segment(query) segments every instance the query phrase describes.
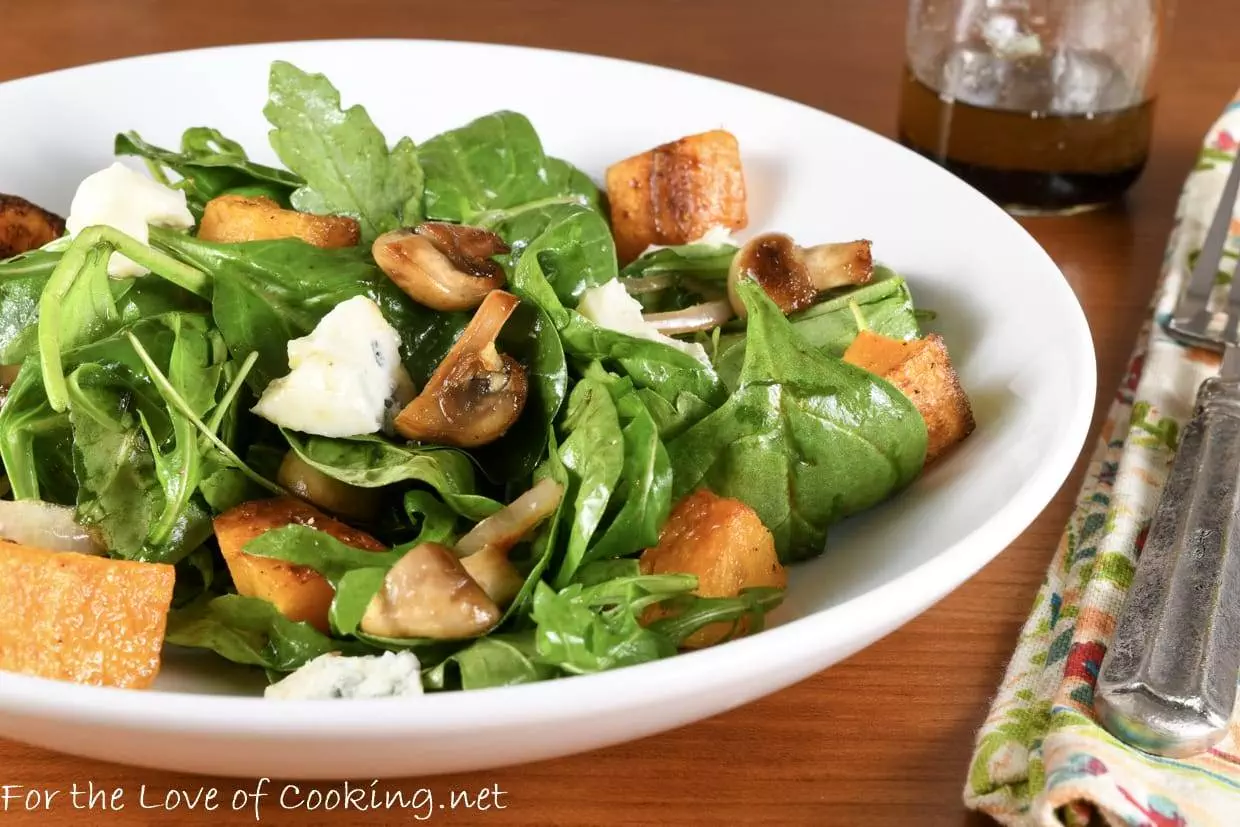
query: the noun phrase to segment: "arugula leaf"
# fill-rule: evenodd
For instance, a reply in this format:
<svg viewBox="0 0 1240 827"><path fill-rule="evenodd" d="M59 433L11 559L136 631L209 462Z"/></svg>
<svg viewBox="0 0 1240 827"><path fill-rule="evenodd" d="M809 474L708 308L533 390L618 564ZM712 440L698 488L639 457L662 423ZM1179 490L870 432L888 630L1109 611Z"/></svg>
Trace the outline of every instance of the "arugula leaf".
<svg viewBox="0 0 1240 827"><path fill-rule="evenodd" d="M28 356L38 352L39 301L44 289L65 253L64 249L41 249L0 262L0 364L19 365ZM120 324L170 311L200 311L206 306L203 300L173 283L160 278L107 279L112 294ZM85 285L74 285L73 289L98 288L99 283L88 280ZM93 310L95 296L91 295L92 301L88 306L74 309L80 314L82 310Z"/></svg>
<svg viewBox="0 0 1240 827"><path fill-rule="evenodd" d="M600 202L599 191L586 175L566 162L546 156L536 131L525 116L509 111L498 111L425 141L417 152L425 174L425 206L428 219L489 226L532 205L551 202L574 203L597 209Z"/></svg>
<svg viewBox="0 0 1240 827"><path fill-rule="evenodd" d="M595 611L582 596L583 587L577 583L557 592L541 581L535 589L531 615L536 623L535 642L539 659L572 674L584 674L633 665L672 656L677 652L675 641L642 627L634 613L628 606L614 607L610 610Z"/></svg>
<svg viewBox="0 0 1240 827"><path fill-rule="evenodd" d="M365 248L322 249L293 238L222 245L152 227L152 243L211 274L214 280L212 304L215 321L236 360L257 351L259 358L247 382L259 394L274 379L288 373L287 341L304 336L337 304L361 294L377 303L386 319L401 334L403 355L416 383L425 381L463 326L461 314L439 314L414 303L374 264Z"/></svg>
<svg viewBox="0 0 1240 827"><path fill-rule="evenodd" d="M335 634L343 636L355 636L373 644L374 640L361 631L360 626L370 604L383 586L388 569L380 567L352 568L333 581L335 595L329 610L329 622ZM396 648L410 648L435 644L434 641L419 639L390 641Z"/></svg>
<svg viewBox="0 0 1240 827"><path fill-rule="evenodd" d="M339 92L324 75L307 73L287 62L276 61L271 64L268 101L263 113L274 128L269 134L270 142L283 163L307 183L292 194L292 203L299 211L348 215L360 221L363 242L368 242L385 231L420 222L424 177L415 146L409 138L403 138L389 151L386 140L360 104L342 111Z"/></svg>
<svg viewBox="0 0 1240 827"><path fill-rule="evenodd" d="M348 484L365 488L377 488L408 481L424 483L434 489L454 511L476 522L503 508L501 504L476 493L473 465L465 454L451 448L417 448L398 445L376 436L339 439L307 435L285 430L284 435L290 446L303 461L325 474Z"/></svg>
<svg viewBox="0 0 1240 827"><path fill-rule="evenodd" d="M44 385L53 408L63 411L66 403L64 374L61 359L62 352L113 332L119 323L119 316L110 288L107 267L112 251L106 244L76 245L65 254L47 282L40 298L39 306L38 345Z"/></svg>
<svg viewBox="0 0 1240 827"><path fill-rule="evenodd" d="M926 424L909 399L883 379L826 354L806 342L758 286L746 280L737 287L748 311L748 339L737 388L723 405L666 444L672 464L677 498L703 485L722 496L737 498L751 506L774 535L781 560L788 562L821 554L829 524L873 505L909 484L921 470L926 452Z"/></svg>
<svg viewBox="0 0 1240 827"><path fill-rule="evenodd" d="M208 649L233 662L263 667L276 672L292 672L319 656L332 652L348 654L366 654L370 648L330 639L306 623L287 620L269 601L237 595L225 595L206 601L200 601L169 613L166 636L167 643L184 647Z"/></svg>
<svg viewBox="0 0 1240 827"><path fill-rule="evenodd" d="M37 351L35 336L37 331L39 299L49 279L63 255L63 251L51 251L40 249L0 262L0 364L11 365L21 364L27 356Z"/></svg>
<svg viewBox="0 0 1240 827"><path fill-rule="evenodd" d="M677 641L684 641L700 629L719 623L731 623L734 631L744 628L746 634L752 634L762 631L767 614L783 603L784 590L772 587L756 587L742 590L736 597L718 598L707 598L695 596L682 596L662 603L660 609L666 615L650 623L648 628L652 631ZM731 633L722 639L731 639Z"/></svg>
<svg viewBox="0 0 1240 827"><path fill-rule="evenodd" d="M494 635L476 640L468 646L449 656L433 667L422 672L423 688L433 691L456 689L467 690L516 685L551 679L559 673L557 669L538 660L532 630L523 633Z"/></svg>
<svg viewBox="0 0 1240 827"><path fill-rule="evenodd" d="M32 356L25 361L0 411L0 452L9 475L15 499L42 499L68 505L77 502L79 485L74 472L74 442L67 410L56 411L49 401L38 356ZM78 366L93 363L128 369L140 375L144 367L123 332L136 332L150 351L165 361L174 341L171 332L160 317L136 322L112 335L67 352L63 356L64 368L71 372Z"/></svg>
<svg viewBox="0 0 1240 827"><path fill-rule="evenodd" d="M212 535L209 510L196 494L201 477L202 458L197 427L165 399L162 390L144 373L116 363L86 361L74 370L69 379L69 418L73 429L75 470L79 484L77 510L79 521L99 527L110 551L128 559L176 563ZM214 405L221 367L210 362L223 351L211 346L203 317L174 315L154 321L167 327L173 341L160 371L194 413L202 414Z"/></svg>
<svg viewBox="0 0 1240 827"><path fill-rule="evenodd" d="M566 436L558 454L568 472L569 484L563 499L571 503L567 544L559 560L553 581L559 588L567 585L585 558L589 544L601 522L624 466L624 440L615 404L606 386L597 380L585 378L574 387L566 408L562 428Z"/></svg>
<svg viewBox="0 0 1240 827"><path fill-rule="evenodd" d="M100 225L84 229L69 245L47 281L40 296L37 338L45 392L53 410L63 411L67 403L62 356L64 350L102 337L114 330L119 323L119 316L106 268L112 252L119 253L187 291L205 298L210 295L210 282L204 273L146 245L111 227Z"/></svg>
<svg viewBox="0 0 1240 827"><path fill-rule="evenodd" d="M48 402L37 357L31 357L24 362L0 409L0 455L15 499L39 499L70 506L76 501L78 486L73 467L73 440L68 413L55 411Z"/></svg>
<svg viewBox="0 0 1240 827"><path fill-rule="evenodd" d="M538 660L572 674L596 672L664 658L676 654L681 644L701 628L718 622L744 623L749 631L760 631L765 615L782 603L783 591L775 588L748 589L731 598L703 598L692 594L698 584L696 576L684 574L641 575L638 560L600 561L581 568L575 582L558 591L541 582L536 590L532 615L537 625L534 634ZM644 623L642 618L657 605L659 619Z"/></svg>
<svg viewBox="0 0 1240 827"><path fill-rule="evenodd" d="M183 133L180 152L175 152L145 142L135 130L116 135L114 146L114 154L142 157L158 180L168 181L164 169L171 170L182 179L175 185L186 192L187 203L195 218L200 219L206 202L225 193L264 194L287 208L291 193L304 183L300 177L288 171L252 162L240 144L227 138L217 130L206 127L192 127Z"/></svg>
<svg viewBox="0 0 1240 827"><path fill-rule="evenodd" d="M199 433L194 423L184 414L169 405L168 414L172 429L172 443L167 452L161 449L143 412L138 411L143 430L152 448L156 475L162 487L164 501L162 511L149 530L146 544L158 547L166 545L176 533L184 532L188 522L203 518L206 510L193 498L202 480L203 454L199 445ZM175 339L166 376L172 388L200 419L215 405L217 390L222 373L222 365L215 359L223 355L220 348L214 348L200 317L171 316L171 326Z"/></svg>

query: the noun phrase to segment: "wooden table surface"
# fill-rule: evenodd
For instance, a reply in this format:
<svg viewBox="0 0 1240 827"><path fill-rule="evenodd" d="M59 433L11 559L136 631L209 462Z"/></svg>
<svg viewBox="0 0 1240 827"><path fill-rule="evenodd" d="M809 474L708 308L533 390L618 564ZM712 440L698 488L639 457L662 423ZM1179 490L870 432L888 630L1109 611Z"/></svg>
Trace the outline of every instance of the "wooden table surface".
<svg viewBox="0 0 1240 827"><path fill-rule="evenodd" d="M401 789L428 788L438 794L497 785L505 810L438 813L452 822L567 824L613 823L915 825L985 825L989 820L965 813L961 796L974 733L983 718L1081 482L1082 461L1047 510L1006 552L932 610L862 653L792 688L714 719L646 740L581 756L491 772L399 782ZM611 55L680 68L759 88L826 110L888 135L894 131L906 4L897 0L698 0L525 0L474 0L468 3L290 0L216 0L199 4L165 0L0 0L0 80L112 58L227 43L338 37L416 37L505 42ZM1240 83L1240 52L1233 37L1240 12L1232 0L1181 1L1166 56L1151 164L1125 206L1073 218L1028 220L1026 224L1064 271L1088 313L1098 356L1098 423L1118 383L1156 278L1178 191L1204 132ZM5 824L23 827L39 824L253 823L253 815L142 812L135 803L141 783L157 798L168 789L219 786L223 796L253 782L219 781L143 771L72 758L0 741L0 783L64 791L74 781L127 790L134 803L119 813L0 813ZM263 811L264 824L359 824L348 815ZM413 823L407 814L367 815L365 823Z"/></svg>

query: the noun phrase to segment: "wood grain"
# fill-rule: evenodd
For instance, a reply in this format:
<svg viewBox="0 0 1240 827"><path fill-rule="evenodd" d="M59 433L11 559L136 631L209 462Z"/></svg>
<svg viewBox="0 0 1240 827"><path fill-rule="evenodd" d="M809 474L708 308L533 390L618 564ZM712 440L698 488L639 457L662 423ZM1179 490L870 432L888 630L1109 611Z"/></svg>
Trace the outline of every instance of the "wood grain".
<svg viewBox="0 0 1240 827"><path fill-rule="evenodd" d="M445 810L433 814L456 823L536 824L836 824L857 827L983 825L987 820L966 813L960 801L974 732L984 715L1081 482L1079 467L1040 518L1000 557L925 615L848 661L765 700L679 731L591 754L494 772L399 782L385 789L430 787L443 803L451 790L499 785L506 808L482 813ZM122 56L228 43L337 37L422 37L515 43L619 56L698 72L763 89L830 111L888 135L894 131L905 5L897 0L763 0L578 2L475 0L471 3L217 0L196 4L158 0L0 0L0 80ZM1179 189L1203 133L1240 83L1240 54L1232 39L1240 8L1227 0L1181 2L1168 49L1150 166L1124 206L1068 219L1029 220L1025 224L1063 269L1085 308L1094 334L1099 369L1099 413L1110 405L1156 278ZM3 812L4 824L253 824L253 814L142 811L136 801L141 783L159 800L168 789L218 786L224 801L253 781L229 782L131 770L0 742L0 783L66 791L50 813ZM316 813L268 807L262 823L320 825L413 823L409 813ZM71 783L124 788L130 805L116 813L76 812L63 804Z"/></svg>

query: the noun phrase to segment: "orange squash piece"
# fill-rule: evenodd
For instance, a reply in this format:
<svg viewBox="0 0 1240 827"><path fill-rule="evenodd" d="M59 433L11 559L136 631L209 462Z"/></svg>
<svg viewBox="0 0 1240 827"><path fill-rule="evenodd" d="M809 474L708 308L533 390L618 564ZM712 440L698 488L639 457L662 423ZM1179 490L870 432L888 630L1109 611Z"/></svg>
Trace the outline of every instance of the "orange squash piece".
<svg viewBox="0 0 1240 827"><path fill-rule="evenodd" d="M638 257L650 244L679 245L695 240L718 225L734 230L744 229L748 222L746 189L738 142L732 134L722 129L682 138L613 164L606 172L606 183L612 227L621 266Z"/></svg>
<svg viewBox="0 0 1240 827"><path fill-rule="evenodd" d="M197 237L207 241L230 243L287 238L298 238L309 244L323 248L349 247L358 244L360 237L360 225L355 219L344 216L316 215L281 208L277 202L265 196L220 195L206 204Z"/></svg>
<svg viewBox="0 0 1240 827"><path fill-rule="evenodd" d="M246 544L268 531L294 524L304 525L326 532L344 544L367 551L383 551L387 548L373 537L332 518L301 500L283 497L244 503L216 517L214 524L216 537L238 593L271 602L287 619L309 623L324 633L329 633L328 613L335 591L328 581L311 568L275 559L250 555L243 551Z"/></svg>
<svg viewBox="0 0 1240 827"><path fill-rule="evenodd" d="M657 545L645 550L639 560L642 574L694 574L698 579L697 595L704 597L735 597L744 588L763 587L786 588L787 572L778 559L772 534L751 507L737 499L721 497L706 489L700 489L686 496L675 505L661 531ZM732 624L724 622L708 625L689 636L683 644L684 648L701 648L721 642L732 630ZM647 624L667 614L657 606L652 606L641 619ZM747 631L743 620L737 632L744 635Z"/></svg>
<svg viewBox="0 0 1240 827"><path fill-rule="evenodd" d="M168 565L117 560L68 552L57 552L0 540L0 640L0 669L41 677L94 685L139 689L148 687L159 673L164 635L174 584L174 568Z"/></svg>
<svg viewBox="0 0 1240 827"><path fill-rule="evenodd" d="M934 333L922 339L902 341L863 330L846 351L842 359L886 380L907 396L918 409L926 423L928 436L926 464L933 462L973 432L975 424L970 402L960 384L942 337Z"/></svg>

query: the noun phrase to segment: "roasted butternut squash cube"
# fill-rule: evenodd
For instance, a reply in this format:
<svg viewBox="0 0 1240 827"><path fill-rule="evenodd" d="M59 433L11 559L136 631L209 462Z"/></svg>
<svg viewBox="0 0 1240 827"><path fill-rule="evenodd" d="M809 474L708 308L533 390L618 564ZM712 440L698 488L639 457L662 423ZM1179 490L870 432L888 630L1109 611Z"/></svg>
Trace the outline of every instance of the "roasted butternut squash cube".
<svg viewBox="0 0 1240 827"><path fill-rule="evenodd" d="M218 196L207 203L199 226L198 237L206 241L230 243L288 238L298 238L309 244L323 248L354 247L360 240L360 225L355 219L344 216L314 215L281 208L275 201L264 196L253 197L229 194Z"/></svg>
<svg viewBox="0 0 1240 827"><path fill-rule="evenodd" d="M0 670L85 684L136 689L149 687L159 672L168 611L172 600L175 570L169 565L118 560L70 552L60 552L0 540L0 642Z"/></svg>
<svg viewBox="0 0 1240 827"><path fill-rule="evenodd" d="M36 249L62 236L66 228L64 219L18 196L0 194L0 260Z"/></svg>
<svg viewBox="0 0 1240 827"><path fill-rule="evenodd" d="M721 497L706 489L701 489L686 496L674 507L661 531L657 545L645 550L639 560L643 574L694 574L698 579L697 595L704 597L734 597L743 589L757 587L787 587L786 571L778 559L773 537L754 510L739 500ZM684 648L703 648L720 642L733 632L732 623L716 623L698 630L683 643ZM655 605L642 618L646 625L666 615L666 611ZM743 621L736 632L742 635L747 631Z"/></svg>
<svg viewBox="0 0 1240 827"><path fill-rule="evenodd" d="M928 437L926 464L932 462L969 435L975 427L970 401L961 386L941 336L935 334L916 340L902 341L863 330L842 356L843 360L884 378L908 397L922 415L927 425Z"/></svg>
<svg viewBox="0 0 1240 827"><path fill-rule="evenodd" d="M636 258L651 244L668 245L684 244L701 237L710 229L721 226L734 230L743 229L748 223L745 182L737 139L727 131L716 130L683 138L613 164L606 172L606 185L618 257L622 265Z"/></svg>
<svg viewBox="0 0 1240 827"><path fill-rule="evenodd" d="M238 593L269 601L289 620L307 622L325 633L329 632L328 612L335 593L331 584L313 569L284 561L247 554L243 550L246 544L268 531L294 524L305 525L325 532L345 544L362 550L383 551L385 546L371 536L338 521L300 500L282 497L244 503L216 517L214 524L216 537Z"/></svg>

